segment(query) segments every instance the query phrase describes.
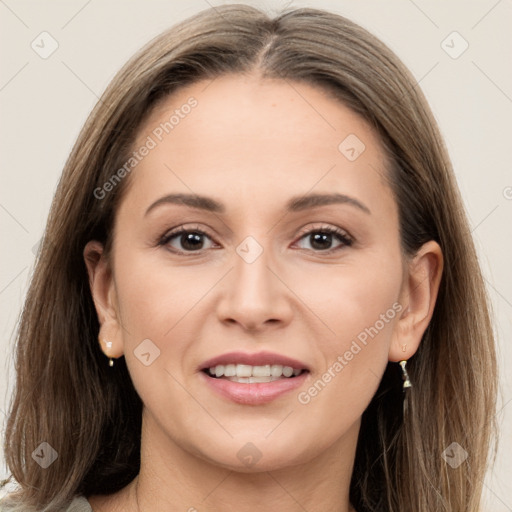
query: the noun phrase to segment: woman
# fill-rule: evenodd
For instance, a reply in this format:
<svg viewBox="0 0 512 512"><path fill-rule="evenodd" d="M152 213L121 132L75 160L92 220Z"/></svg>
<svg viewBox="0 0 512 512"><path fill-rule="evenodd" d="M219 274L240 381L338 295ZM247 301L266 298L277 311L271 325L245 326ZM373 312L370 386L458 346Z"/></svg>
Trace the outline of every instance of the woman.
<svg viewBox="0 0 512 512"><path fill-rule="evenodd" d="M16 389L6 432L6 460L20 488L5 505L6 510L158 511L163 510L245 510L430 511L478 511L493 428L496 387L495 348L484 285L450 162L432 115L416 82L396 56L370 33L341 16L314 9L293 9L273 19L249 5L226 5L201 12L151 41L115 77L86 123L69 158L57 191L18 332Z"/></svg>

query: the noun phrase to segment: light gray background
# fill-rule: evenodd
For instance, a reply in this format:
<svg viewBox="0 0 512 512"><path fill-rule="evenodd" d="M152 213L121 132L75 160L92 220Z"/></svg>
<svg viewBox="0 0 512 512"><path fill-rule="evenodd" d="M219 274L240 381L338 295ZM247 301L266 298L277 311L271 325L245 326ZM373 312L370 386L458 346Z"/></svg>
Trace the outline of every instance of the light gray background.
<svg viewBox="0 0 512 512"><path fill-rule="evenodd" d="M13 334L34 262L34 247L41 237L57 182L68 154L89 112L108 83L124 62L148 40L173 24L203 9L229 2L189 1L152 1L80 0L52 1L0 0L0 41L1 73L0 77L1 143L0 234L2 242L0 273L0 348L4 356L0 381L0 399L2 430L13 380L12 354ZM486 510L495 512L512 511L512 382L510 368L512 364L511 323L512 304L511 237L512 203L511 143L512 87L512 2L508 0L455 1L441 2L415 0L387 1L283 1L242 2L266 8L272 15L283 6L311 6L328 9L348 17L364 26L390 46L413 72L429 101L446 141L464 199L494 308L501 372L501 391L498 416L501 426L501 439L496 466L488 474L485 487ZM60 46L49 58L43 60L30 46L43 31L48 31ZM470 45L456 60L447 54L440 43L456 30ZM450 37L445 44L453 47L452 53L462 48L462 41ZM8 474L2 461L0 478Z"/></svg>

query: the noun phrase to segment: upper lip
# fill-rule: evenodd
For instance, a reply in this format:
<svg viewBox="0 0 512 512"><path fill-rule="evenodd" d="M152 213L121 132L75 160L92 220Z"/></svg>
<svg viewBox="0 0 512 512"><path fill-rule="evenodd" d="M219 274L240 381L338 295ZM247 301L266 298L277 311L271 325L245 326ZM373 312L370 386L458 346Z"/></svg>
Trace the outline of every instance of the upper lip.
<svg viewBox="0 0 512 512"><path fill-rule="evenodd" d="M239 351L235 351L216 356L202 363L199 370L207 369L218 365L237 364L242 364L254 366L273 365L279 365L288 366L297 369L309 370L306 364L290 357L266 351L263 351L255 353L248 353Z"/></svg>

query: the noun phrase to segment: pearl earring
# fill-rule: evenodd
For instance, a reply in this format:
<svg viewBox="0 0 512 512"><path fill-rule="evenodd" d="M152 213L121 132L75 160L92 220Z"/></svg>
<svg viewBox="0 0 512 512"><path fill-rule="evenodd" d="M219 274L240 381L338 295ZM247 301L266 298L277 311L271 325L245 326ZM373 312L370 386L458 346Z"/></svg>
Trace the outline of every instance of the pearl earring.
<svg viewBox="0 0 512 512"><path fill-rule="evenodd" d="M112 347L112 342L108 341L110 342L106 342L106 345L109 351ZM109 361L109 366L112 367L114 366L114 362L112 358L110 356Z"/></svg>
<svg viewBox="0 0 512 512"><path fill-rule="evenodd" d="M104 342L107 350L107 352L109 352L113 345L111 341L107 341L103 340L103 344ZM109 357L109 366L112 367L114 366L114 362L113 358Z"/></svg>

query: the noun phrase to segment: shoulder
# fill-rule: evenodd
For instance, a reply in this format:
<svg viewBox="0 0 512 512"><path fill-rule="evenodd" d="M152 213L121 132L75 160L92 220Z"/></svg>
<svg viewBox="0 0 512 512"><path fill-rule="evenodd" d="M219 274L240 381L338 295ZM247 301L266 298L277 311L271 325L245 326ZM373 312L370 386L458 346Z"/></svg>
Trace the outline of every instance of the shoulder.
<svg viewBox="0 0 512 512"><path fill-rule="evenodd" d="M69 506L64 512L92 512L92 509L88 500L83 496L78 496L73 499Z"/></svg>
<svg viewBox="0 0 512 512"><path fill-rule="evenodd" d="M62 512L93 512L92 508L88 500L83 496L76 496L71 502L68 507L62 510ZM15 500L10 499L9 495L8 495L0 500L0 512L24 512L28 509L22 505L17 504Z"/></svg>

